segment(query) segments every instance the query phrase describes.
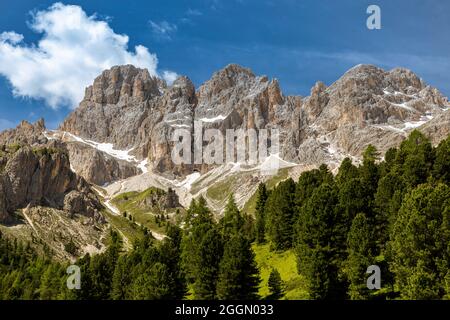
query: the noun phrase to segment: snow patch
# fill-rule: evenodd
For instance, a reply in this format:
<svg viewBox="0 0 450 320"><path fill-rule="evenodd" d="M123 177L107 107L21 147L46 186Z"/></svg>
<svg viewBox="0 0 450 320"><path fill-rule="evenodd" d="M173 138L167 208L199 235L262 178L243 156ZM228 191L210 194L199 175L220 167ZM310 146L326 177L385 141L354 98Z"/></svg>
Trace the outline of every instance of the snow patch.
<svg viewBox="0 0 450 320"><path fill-rule="evenodd" d="M171 125L171 127L180 128L191 128L191 127L190 125L182 124L175 124Z"/></svg>
<svg viewBox="0 0 450 320"><path fill-rule="evenodd" d="M139 163L137 167L141 170L143 174L148 173L148 159L146 159L144 160Z"/></svg>
<svg viewBox="0 0 450 320"><path fill-rule="evenodd" d="M414 109L409 106L407 106L409 105L405 102L400 104L394 103L390 103L394 106L402 108L409 111L415 111L415 109Z"/></svg>
<svg viewBox="0 0 450 320"><path fill-rule="evenodd" d="M63 132L63 139L66 135L68 136L77 142L85 144L91 147L107 154L117 159L136 164L136 165L143 173L147 173L148 171L147 167L148 163L148 159L142 160L144 161L139 161L135 156L129 154L134 148L127 150L122 150L114 149L114 145L111 143L100 143L90 140L79 137L73 134L68 132Z"/></svg>
<svg viewBox="0 0 450 320"><path fill-rule="evenodd" d="M228 117L229 116L220 115L212 118L203 118L199 119L199 121L206 122L210 123L218 121L222 121Z"/></svg>
<svg viewBox="0 0 450 320"><path fill-rule="evenodd" d="M176 184L175 183L176 187L185 188L185 189L190 190L193 183L199 179L201 175L199 172L195 172L191 174L186 176L185 180L184 180L181 182Z"/></svg>
<svg viewBox="0 0 450 320"><path fill-rule="evenodd" d="M49 135L50 134L46 131L44 131L43 134L46 139L51 140L55 140L57 139L53 137Z"/></svg>
<svg viewBox="0 0 450 320"><path fill-rule="evenodd" d="M410 130L417 128L425 124L429 121L433 119L433 117L430 113L426 113L426 115L422 116L419 121L411 121L405 122L399 125L400 126L386 125L378 125L374 127L376 127L380 129L392 131L399 133L406 133Z"/></svg>

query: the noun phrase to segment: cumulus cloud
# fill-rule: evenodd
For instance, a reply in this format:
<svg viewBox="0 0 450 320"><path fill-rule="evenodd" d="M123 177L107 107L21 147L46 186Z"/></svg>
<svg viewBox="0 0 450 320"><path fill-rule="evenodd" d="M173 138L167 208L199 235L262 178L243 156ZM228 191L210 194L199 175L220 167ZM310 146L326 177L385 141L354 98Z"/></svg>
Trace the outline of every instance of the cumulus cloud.
<svg viewBox="0 0 450 320"><path fill-rule="evenodd" d="M80 6L55 3L46 10L35 12L29 24L34 31L43 35L37 44L28 45L23 42L23 36L12 31L0 33L0 74L6 77L11 83L14 95L41 99L54 109L63 106L74 107L82 99L85 87L91 84L94 78L104 70L116 65L129 64L148 69L151 75L158 76L157 66L158 62L156 55L149 52L148 48L138 44L132 51L128 47L129 36L115 33L106 21L99 20L95 15L89 17Z"/></svg>
<svg viewBox="0 0 450 320"><path fill-rule="evenodd" d="M167 40L171 40L171 35L175 32L177 31L177 25L170 23L167 21L156 22L149 19L149 23L153 33L157 38Z"/></svg>
<svg viewBox="0 0 450 320"><path fill-rule="evenodd" d="M23 35L19 34L15 33L17 32L9 31L11 32L4 32L0 34L0 42L8 42L12 44L16 44L21 42L24 38Z"/></svg>
<svg viewBox="0 0 450 320"><path fill-rule="evenodd" d="M178 75L177 73L170 71L164 71L162 75L163 79L170 85L177 79Z"/></svg>

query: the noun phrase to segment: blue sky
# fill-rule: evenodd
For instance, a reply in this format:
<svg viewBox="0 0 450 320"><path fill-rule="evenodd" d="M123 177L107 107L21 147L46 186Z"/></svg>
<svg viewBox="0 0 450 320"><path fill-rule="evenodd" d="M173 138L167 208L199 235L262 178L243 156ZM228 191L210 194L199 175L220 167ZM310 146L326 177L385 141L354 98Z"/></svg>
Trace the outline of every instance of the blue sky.
<svg viewBox="0 0 450 320"><path fill-rule="evenodd" d="M110 63L131 61L151 69L153 73L171 79L172 72L190 77L197 86L210 78L212 73L230 63L237 63L250 68L257 74L263 74L279 79L283 90L287 94L308 95L310 89L318 79L329 85L351 67L360 63L376 64L386 69L400 66L412 69L428 83L439 88L445 95L450 96L450 18L450 1L441 0L354 1L344 0L303 1L285 0L252 0L114 1L78 1L64 2L57 8L50 8L55 1L29 1L0 1L0 32L5 48L0 49L0 129L13 126L23 119L33 121L44 116L49 127L55 128L76 104L86 82L91 82L105 60ZM70 11L76 14L85 14L84 28L78 34L52 27L53 19L60 19L66 5L77 5L80 10ZM366 9L372 3L381 7L382 30L371 30L366 29ZM104 27L101 40L85 45L84 31L94 29L100 25ZM46 49L52 50L52 59L45 61ZM113 60L106 56L112 47L114 51ZM51 16L58 8L60 15ZM128 40L120 37L127 34ZM57 33L56 41L52 32Z"/></svg>

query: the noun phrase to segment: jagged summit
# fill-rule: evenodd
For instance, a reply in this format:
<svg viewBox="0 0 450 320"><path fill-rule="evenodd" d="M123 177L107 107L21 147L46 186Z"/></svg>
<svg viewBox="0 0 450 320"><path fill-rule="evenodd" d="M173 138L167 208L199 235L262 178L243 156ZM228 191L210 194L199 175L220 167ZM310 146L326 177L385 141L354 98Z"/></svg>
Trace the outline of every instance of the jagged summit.
<svg viewBox="0 0 450 320"><path fill-rule="evenodd" d="M223 77L221 76L225 75L229 77L233 77L239 75L243 75L254 78L255 76L251 69L249 68L244 67L238 64L232 63L226 66L222 69L213 74L212 78L219 77Z"/></svg>
<svg viewBox="0 0 450 320"><path fill-rule="evenodd" d="M12 129L6 130L0 133L0 144L6 145L17 144L26 144L31 145L42 142L45 138L42 133L46 130L44 118L41 118L33 124L25 120L21 121L21 122L16 128Z"/></svg>
<svg viewBox="0 0 450 320"><path fill-rule="evenodd" d="M103 72L87 90L86 97L75 111L61 124L60 130L97 143L111 143L115 149L125 151L140 161L148 158L150 171L184 176L198 170L203 174L215 166L175 165L171 159L173 130L182 128L193 131L194 121L201 121L204 128L216 128L224 132L228 129L250 129L279 128L282 158L292 162L313 164L323 162L337 164L344 155L358 157L367 144L371 143L383 150L400 142L408 131L438 116L448 105L448 100L436 89L430 87L409 69L397 68L387 71L373 65L358 65L352 68L330 86L317 81L308 97L284 96L277 80L255 75L250 69L232 63L217 72L197 89L188 77L181 76L169 87L160 79L150 76L149 71L131 66L117 66ZM86 179L98 182L105 178L107 182L122 174L118 171L107 178L85 174ZM84 172L94 172L95 162L86 160ZM86 159L81 148L76 158ZM127 169L127 175L133 172Z"/></svg>
<svg viewBox="0 0 450 320"><path fill-rule="evenodd" d="M141 69L137 68L132 65L126 65L122 66L116 66L102 72L102 74L95 79L93 84L86 89L83 101L87 101L102 104L114 104L118 103L120 99L132 99L141 102L152 97L160 94L160 88L166 86L165 82L155 76L151 76L147 69Z"/></svg>

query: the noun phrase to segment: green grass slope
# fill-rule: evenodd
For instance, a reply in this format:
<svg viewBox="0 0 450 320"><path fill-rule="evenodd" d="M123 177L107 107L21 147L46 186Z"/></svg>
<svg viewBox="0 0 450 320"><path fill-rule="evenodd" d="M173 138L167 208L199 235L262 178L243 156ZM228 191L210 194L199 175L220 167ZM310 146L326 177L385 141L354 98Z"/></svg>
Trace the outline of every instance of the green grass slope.
<svg viewBox="0 0 450 320"><path fill-rule="evenodd" d="M272 268L276 268L279 272L285 284L285 296L281 299L292 300L301 300L308 299L308 295L304 278L298 274L297 269L296 258L293 250L289 250L282 252L278 252L270 251L270 244L258 245L254 244L253 247L255 254L256 261L260 270L261 282L259 293L263 300L265 298L269 295L269 289L267 284Z"/></svg>

